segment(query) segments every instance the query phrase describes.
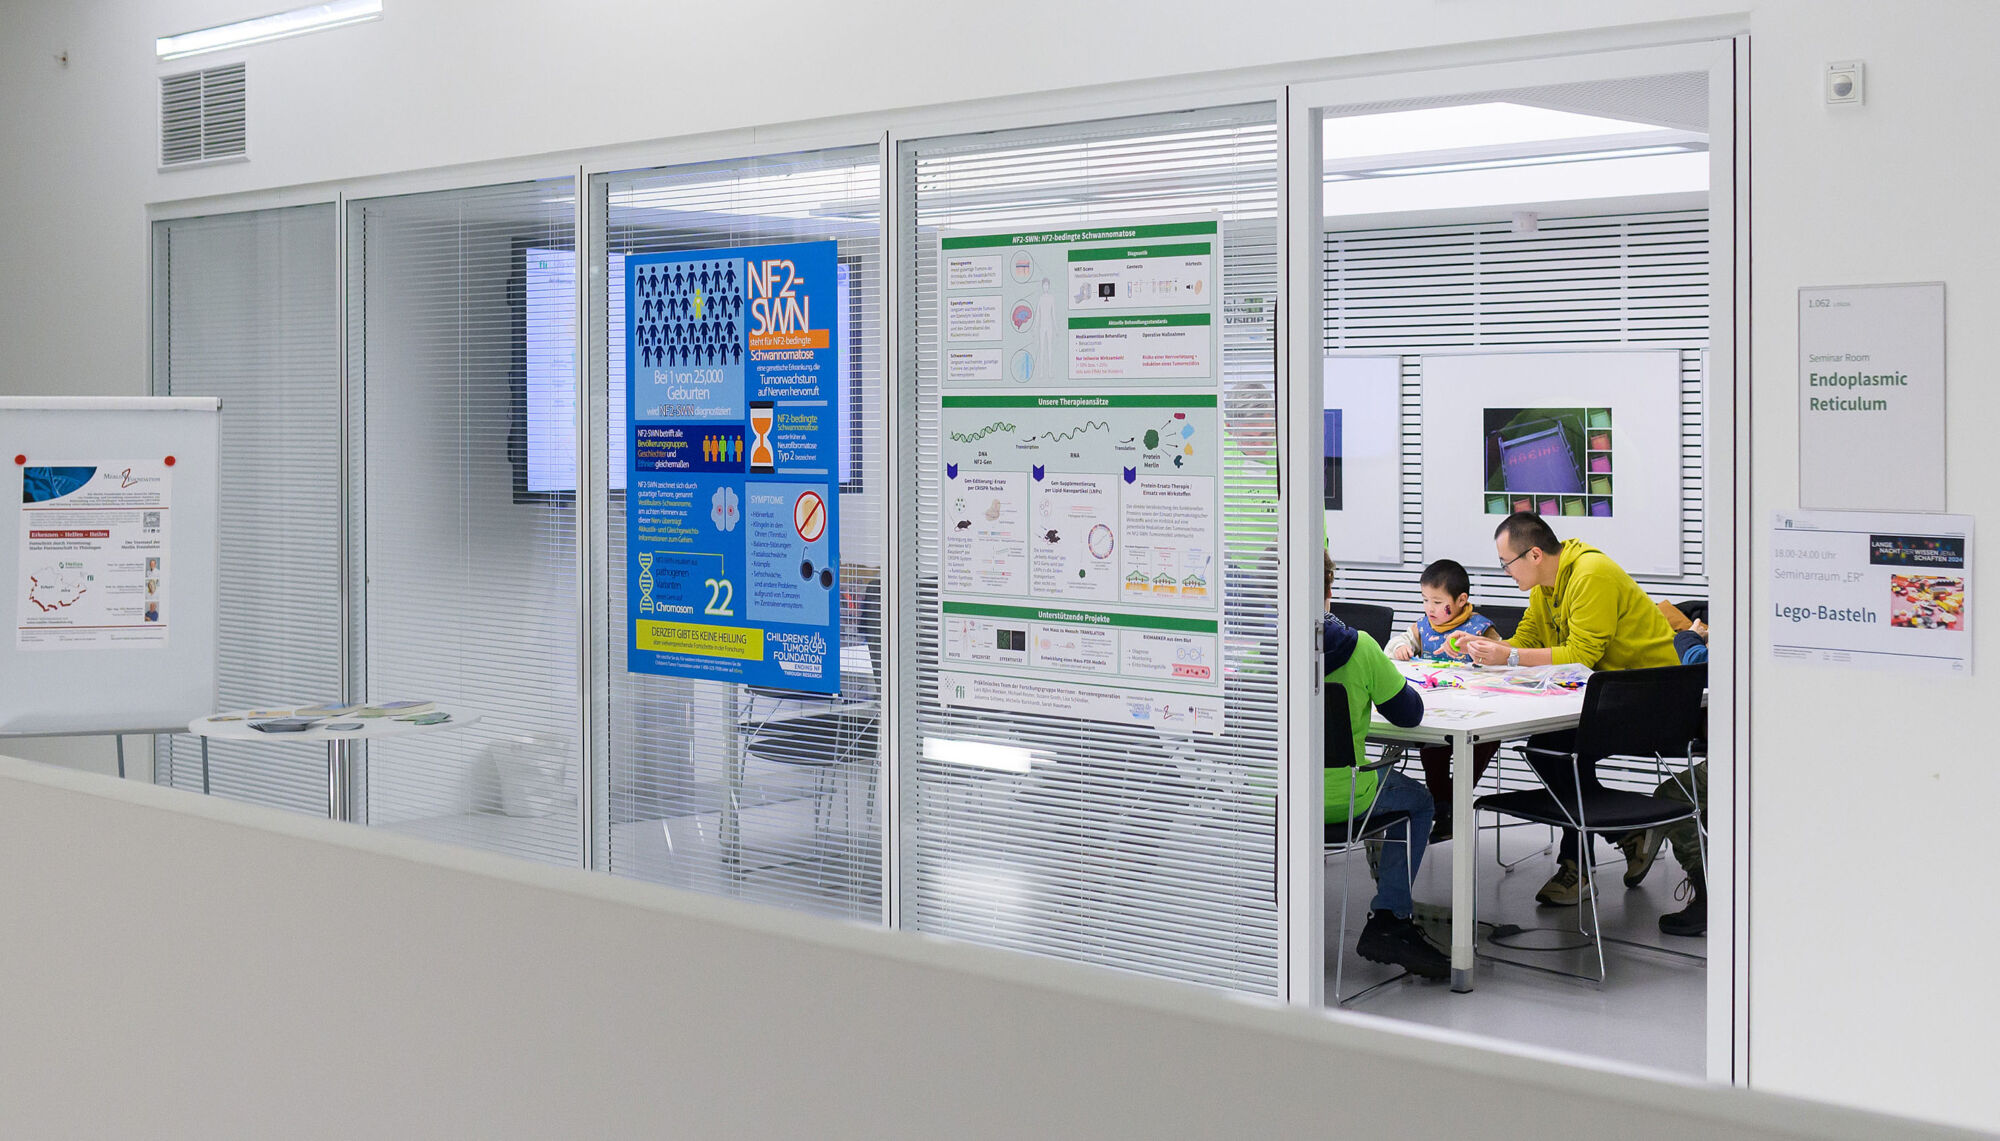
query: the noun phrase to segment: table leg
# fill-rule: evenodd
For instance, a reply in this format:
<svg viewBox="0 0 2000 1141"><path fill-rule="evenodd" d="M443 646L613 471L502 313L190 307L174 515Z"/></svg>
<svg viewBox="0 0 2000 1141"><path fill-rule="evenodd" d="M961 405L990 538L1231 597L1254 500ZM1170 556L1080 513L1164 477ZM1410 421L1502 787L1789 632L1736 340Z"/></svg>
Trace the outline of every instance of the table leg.
<svg viewBox="0 0 2000 1141"><path fill-rule="evenodd" d="M327 746L327 766L329 803L328 816L330 820L343 821L351 820L350 788L340 740L329 740Z"/></svg>
<svg viewBox="0 0 2000 1141"><path fill-rule="evenodd" d="M1451 734L1453 795L1451 808L1454 843L1453 849L1451 938L1451 990L1462 993L1473 991L1473 970L1475 963L1474 881L1477 839L1473 808L1475 782L1472 744L1467 732L1459 731Z"/></svg>
<svg viewBox="0 0 2000 1141"><path fill-rule="evenodd" d="M201 755L201 786L203 795L210 795L209 738L205 735L199 736Z"/></svg>

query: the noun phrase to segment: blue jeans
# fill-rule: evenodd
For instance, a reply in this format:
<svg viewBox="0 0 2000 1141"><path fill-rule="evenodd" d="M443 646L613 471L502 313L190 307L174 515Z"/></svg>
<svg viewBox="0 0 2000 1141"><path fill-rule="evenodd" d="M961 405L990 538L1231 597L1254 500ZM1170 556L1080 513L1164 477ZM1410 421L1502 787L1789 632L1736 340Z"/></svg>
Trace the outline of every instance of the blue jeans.
<svg viewBox="0 0 2000 1141"><path fill-rule="evenodd" d="M1378 868L1378 889L1370 907L1376 910L1389 910L1399 917L1409 918L1414 911L1408 883L1420 866L1431 828L1435 809L1430 793L1422 783L1393 769L1383 771L1373 806L1373 813L1404 812L1409 816L1388 829L1387 838L1398 841L1408 837L1407 863L1402 843L1383 843Z"/></svg>

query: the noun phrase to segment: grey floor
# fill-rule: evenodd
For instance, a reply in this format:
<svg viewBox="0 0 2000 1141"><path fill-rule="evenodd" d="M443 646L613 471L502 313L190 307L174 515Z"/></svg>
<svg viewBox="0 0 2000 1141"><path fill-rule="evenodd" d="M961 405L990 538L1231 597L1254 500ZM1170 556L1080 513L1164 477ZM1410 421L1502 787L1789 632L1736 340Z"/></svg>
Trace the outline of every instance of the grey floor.
<svg viewBox="0 0 2000 1141"><path fill-rule="evenodd" d="M1347 1010L1697 1076L1705 1071L1706 965L1646 950L1610 944L1606 951L1608 976L1602 988L1516 966L1479 960L1471 993L1453 994L1445 983L1400 980L1345 1006ZM1527 953L1488 947L1485 923L1575 926L1577 910L1538 907L1532 897L1553 870L1553 853L1538 854L1550 837L1546 829L1516 826L1501 833L1506 858L1530 857L1507 873L1495 866L1493 831L1481 830L1478 911L1482 927L1478 948L1571 970L1595 969L1594 952ZM1599 887L1605 931L1620 937L1706 954L1708 940L1661 936L1656 917L1684 906L1673 897L1683 873L1669 851L1663 851L1639 889L1623 887L1624 859L1615 848L1599 842ZM1364 857L1357 853L1327 861L1327 994L1333 995L1336 949L1345 958L1344 990L1349 993L1397 972L1359 958L1352 949L1374 888ZM1454 840L1427 853L1413 889L1420 919L1428 922L1441 945L1448 942L1447 929L1437 922L1449 914L1451 861L1462 845ZM1350 908L1345 947L1336 947L1343 875L1349 878Z"/></svg>

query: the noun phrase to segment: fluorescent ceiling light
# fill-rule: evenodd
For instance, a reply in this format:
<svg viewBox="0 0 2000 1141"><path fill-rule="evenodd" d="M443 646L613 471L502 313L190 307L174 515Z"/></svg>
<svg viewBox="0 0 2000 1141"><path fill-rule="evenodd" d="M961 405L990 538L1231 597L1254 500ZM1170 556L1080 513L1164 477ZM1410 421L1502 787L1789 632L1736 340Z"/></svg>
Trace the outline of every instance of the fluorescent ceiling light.
<svg viewBox="0 0 2000 1141"><path fill-rule="evenodd" d="M1322 156L1329 162L1380 155L1403 154L1630 134L1652 130L1666 130L1657 125L1502 102L1494 102L1342 117L1328 117L1323 124Z"/></svg>
<svg viewBox="0 0 2000 1141"><path fill-rule="evenodd" d="M1327 217L1545 203L1695 192L1704 193L1709 189L1709 155L1706 151L1659 154L1585 162L1454 171L1389 178L1354 178L1327 182L1323 189L1323 213Z"/></svg>
<svg viewBox="0 0 2000 1141"><path fill-rule="evenodd" d="M928 760L1017 773L1031 772L1033 755L1028 749L971 741L926 737L923 741L923 756Z"/></svg>
<svg viewBox="0 0 2000 1141"><path fill-rule="evenodd" d="M171 60L201 53L244 46L378 18L382 11L382 0L332 0L274 14L156 39L156 54L159 60Z"/></svg>
<svg viewBox="0 0 2000 1141"><path fill-rule="evenodd" d="M1479 160L1375 170L1372 175L1388 177L1544 165L1556 163L1585 162L1685 152L1693 148L1679 146L1656 146L1607 151L1585 152Z"/></svg>

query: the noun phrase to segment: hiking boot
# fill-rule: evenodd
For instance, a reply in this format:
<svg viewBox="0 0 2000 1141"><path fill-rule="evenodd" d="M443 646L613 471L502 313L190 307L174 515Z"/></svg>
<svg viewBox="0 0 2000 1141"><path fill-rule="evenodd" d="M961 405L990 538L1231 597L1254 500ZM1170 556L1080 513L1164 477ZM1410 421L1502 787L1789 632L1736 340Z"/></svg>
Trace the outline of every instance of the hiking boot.
<svg viewBox="0 0 2000 1141"><path fill-rule="evenodd" d="M1356 951L1363 959L1400 967L1412 974L1423 978L1441 980L1449 977L1450 959L1431 943L1412 919L1399 917L1386 910L1372 911L1357 942Z"/></svg>
<svg viewBox="0 0 2000 1141"><path fill-rule="evenodd" d="M1664 846L1667 831L1663 828L1655 827L1627 833L1616 842L1626 858L1626 868L1623 878L1624 885L1629 889L1639 887Z"/></svg>
<svg viewBox="0 0 2000 1141"><path fill-rule="evenodd" d="M1705 886L1699 877L1691 876L1676 887L1675 896L1676 900L1687 900L1686 906L1679 912L1660 915L1658 921L1659 930L1664 934L1687 937L1705 936L1706 930L1706 905Z"/></svg>
<svg viewBox="0 0 2000 1141"><path fill-rule="evenodd" d="M1582 893L1581 875L1578 861L1568 858L1560 858L1556 871L1537 893L1535 897L1538 904L1565 907L1579 905Z"/></svg>

